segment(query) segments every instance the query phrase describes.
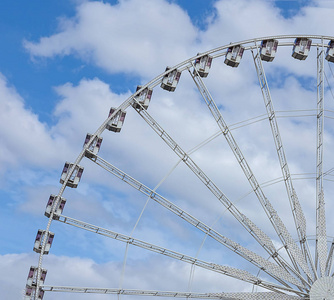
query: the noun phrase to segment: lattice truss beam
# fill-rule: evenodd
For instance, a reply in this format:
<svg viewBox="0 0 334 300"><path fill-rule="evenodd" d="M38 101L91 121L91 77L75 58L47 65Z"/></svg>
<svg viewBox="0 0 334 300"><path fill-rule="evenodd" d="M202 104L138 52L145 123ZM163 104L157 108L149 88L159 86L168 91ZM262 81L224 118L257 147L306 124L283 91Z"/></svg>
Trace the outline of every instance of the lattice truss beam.
<svg viewBox="0 0 334 300"><path fill-rule="evenodd" d="M197 165L191 158L173 139L146 110L142 108L136 110L140 115L160 137L171 148L205 185L213 194L227 209L244 227L277 262L279 266L283 266L286 271L284 278L285 281L287 277L288 270L295 274L303 283L303 285L309 285L302 276L281 257L272 243L270 238L260 229L246 216L238 210L235 206L217 186ZM291 246L292 250L288 253L293 252L297 258L303 262L303 257L300 256L300 250L296 245L291 236L286 229L284 224L279 218L276 212L269 201L263 196L263 200L265 199L264 206L270 220L276 220L275 226L280 236L285 236L289 243L285 243L285 247ZM247 178L252 182L256 182L257 186L254 192L262 191L254 176L250 175ZM237 153L242 155L240 150L237 146ZM246 163L246 159L240 159L241 162ZM298 285L294 279L293 284ZM292 283L292 277L288 281ZM276 280L281 281L277 276ZM218 119L222 119L221 115Z"/></svg>
<svg viewBox="0 0 334 300"><path fill-rule="evenodd" d="M297 245L281 219L278 215L272 204L265 195L262 189L250 167L246 159L234 138L229 128L211 95L200 77L193 74L189 71L193 79L208 107L224 136L241 167L252 188L273 226L284 246L293 264L296 271L299 272L298 266L302 269L307 276L309 281L313 279L308 265L306 259L301 250ZM296 198L293 188L292 193L295 203L299 203ZM284 163L284 173L288 172L287 163ZM299 204L298 209L299 214L303 215ZM276 135L276 141L281 141L277 137ZM302 225L300 228L307 227ZM280 149L283 149L280 143ZM305 223L304 221L299 223Z"/></svg>
<svg viewBox="0 0 334 300"><path fill-rule="evenodd" d="M292 182L291 176L282 141L280 134L275 111L265 73L260 56L259 49L256 47L256 54L252 51L255 67L259 81L260 86L263 97L266 110L278 156L284 181L292 212L301 247L305 261L300 262L303 270L305 271L310 278L311 274L308 272L309 270L306 264L309 263L312 267L313 275L313 279L317 277L313 262L309 250L306 237L306 220Z"/></svg>
<svg viewBox="0 0 334 300"><path fill-rule="evenodd" d="M244 270L240 269L208 262L201 260L155 245L119 233L74 219L66 216L60 215L58 221L95 233L120 241L132 245L157 253L161 254L174 259L178 260L228 276L271 290L276 291L284 291L293 292L293 290L279 285L267 282L255 276Z"/></svg>
<svg viewBox="0 0 334 300"><path fill-rule="evenodd" d="M281 266L267 260L250 250L244 247L232 240L222 235L199 220L195 218L159 194L125 173L107 161L96 155L90 159L112 174L147 196L156 202L169 210L192 225L217 241L261 269L283 285L282 289L293 290L298 294L301 290L309 287L307 282L302 277L298 278L292 275L285 269ZM288 282L298 287L298 289L293 288L286 282Z"/></svg>
<svg viewBox="0 0 334 300"><path fill-rule="evenodd" d="M323 145L324 123L324 49L322 46L319 50L319 46L317 49L317 116L317 144L316 189L317 204L316 215L316 265L318 259L319 263L320 271L321 276L325 276L328 271L328 267L326 271L327 251L326 219L325 214L325 204L323 186Z"/></svg>
<svg viewBox="0 0 334 300"><path fill-rule="evenodd" d="M102 288L94 288L51 286L45 285L38 280L35 290L58 292L91 293L171 297L178 298L219 299L225 300L264 299L308 299L312 284L320 277L329 276L331 269L334 250L334 240L328 252L327 243L324 193L323 188L323 145L324 123L324 44L318 45L317 62L317 152L316 175L316 238L315 261L312 258L306 236L306 219L294 188L277 121L276 115L266 77L260 56L258 41L254 40L255 46L250 47L252 54L274 141L298 237L299 246L295 241L264 192L223 117L215 102L192 61L182 65L182 70L172 70L180 75L182 71L188 70L198 89L250 185L282 243L288 257L289 261L285 259L272 242L271 238L233 204L230 200L193 160L160 125L147 111L147 102L145 105L139 101L139 91L120 105L99 128L84 147L65 178L61 189L56 199L55 208L63 193L72 172L85 156L98 165L215 240L226 247L270 276L274 282L269 282L244 270L208 262L155 245L106 229L62 215L56 215L55 210L51 211L48 224L45 232L48 233L53 219L64 223L172 258L264 288L269 292L241 293L191 293ZM269 260L263 257L225 236L191 215L148 187L125 173L90 150L89 146L95 138L101 135L109 121L114 118L119 111L125 110L131 105L151 128L199 179L227 210L247 231L269 255ZM41 253L44 253L47 241L47 234L45 234L41 244ZM41 277L42 255L40 255L38 266L37 278ZM158 77L149 83L152 88L161 82ZM162 78L169 76L170 71L166 70ZM229 53L227 52L217 54L216 57Z"/></svg>
<svg viewBox="0 0 334 300"><path fill-rule="evenodd" d="M280 294L269 292L262 292L249 293L245 292L235 293L190 293L179 292L157 291L122 289L96 288L73 287L51 286L44 285L42 286L45 291L56 292L88 293L89 294L108 294L140 296L166 297L179 298L202 299L209 299L232 300L288 300L301 299L296 296Z"/></svg>

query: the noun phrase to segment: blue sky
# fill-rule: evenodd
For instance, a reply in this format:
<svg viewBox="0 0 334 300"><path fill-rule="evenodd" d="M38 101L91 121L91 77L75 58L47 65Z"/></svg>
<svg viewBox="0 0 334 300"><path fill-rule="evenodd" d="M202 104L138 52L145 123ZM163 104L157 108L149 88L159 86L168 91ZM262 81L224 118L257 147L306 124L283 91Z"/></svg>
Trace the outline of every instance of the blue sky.
<svg viewBox="0 0 334 300"><path fill-rule="evenodd" d="M52 60L44 61L40 61L36 64L29 59L29 53L23 46L23 40L37 41L41 37L50 35L58 30L59 22L59 18L70 18L74 16L76 7L75 1L57 1L57 3L48 3L48 5L44 5L39 2L30 3L22 2L18 11L16 4L10 1L4 1L3 8L1 11L1 35L5 46L1 50L1 60L2 72L22 95L26 95L26 99L27 105L31 106L39 115L42 121L48 121L48 112L55 106L56 96L52 88L67 81L78 83L81 78L95 76L115 81L122 75L121 82L127 81L128 84L116 84L114 88L120 92L129 88L129 85L134 85L138 78L134 78L121 74L117 74L116 78L110 73L90 65L86 65L82 70L82 62L75 57L56 57ZM207 25L207 19L216 13L213 8L214 0L206 1L204 6L202 0L190 1L169 1L178 4L187 12L194 25L200 29L204 29ZM310 1L269 1L282 10L282 15L288 17L296 13L301 6L306 4ZM118 1L106 1L106 3L114 4ZM41 85L42 80L45 84Z"/></svg>
<svg viewBox="0 0 334 300"><path fill-rule="evenodd" d="M262 36L290 34L308 34L333 36L334 5L332 1L319 0L309 1L222 0L194 1L175 0L69 1L12 1L4 0L0 12L0 173L0 197L2 205L0 212L0 269L5 270L0 277L0 289L5 290L6 300L18 299L22 293L30 266L38 263L38 256L32 249L37 229L46 227L47 221L43 214L49 194L57 194L60 187L58 180L65 161L73 161L80 151L86 132L94 132L107 116L110 105L116 107L134 92L137 85L145 83L164 71L167 65L172 66L201 52L234 42ZM49 271L47 284L86 285L104 287L119 287L125 246L55 222L52 228L56 235L50 254L44 261ZM65 196L69 201L64 214L129 235L147 199L86 160L84 177L78 189L66 190ZM129 112L121 134L104 134L101 156L153 189L178 162L177 158L133 112ZM182 73L183 85L176 94L154 90L152 113L187 151L217 132L214 121L205 110L187 75ZM264 113L264 107L252 100L261 97L254 68L249 54L247 63L225 73L216 66L207 85L216 99L226 112L227 121L232 124ZM231 216L227 215L204 187L200 185L185 166L180 164L157 190L192 214L211 224L223 214L226 220L216 227L260 251L253 241L244 235ZM312 109L312 89L316 77L314 59L316 50L312 49L309 60L304 63L285 60L284 55L276 57L275 64L268 66L268 77L273 83L272 94L278 99L277 108L283 110L299 109L299 104ZM205 236L150 201L135 232L135 236L195 257ZM189 277L179 275L188 272L187 266L149 255L142 250L130 249L124 284L127 288L187 289ZM194 155L204 170L225 188L226 193L252 216L257 219L251 196L242 196L250 192L244 178L236 171L237 167L227 146L216 139ZM268 130L259 125L254 125L259 134L254 134L254 127L234 132L262 182L279 177L274 149L266 150ZM313 131L315 124L308 120L301 122L294 120L292 132L283 124L282 129L287 139L287 155L293 161L291 167L295 173L314 172L313 158L315 143ZM217 262L253 270L251 265L244 266L236 256L208 240L200 253L203 259L214 258ZM199 270L193 284L199 289L207 284L214 292L220 279L203 273ZM314 228L314 200L304 203L305 214L310 218L310 228ZM303 181L304 185L296 183L302 196L313 195L313 182ZM334 102L330 92L334 87L329 67L326 65L329 82L325 92L329 99L328 109L333 107ZM226 290L250 290L238 282L227 280ZM330 154L326 158L326 170L331 169L334 158ZM325 145L331 148L334 138L330 133ZM303 150L297 150L292 142L295 138ZM275 196L280 195L275 186L269 189ZM47 294L44 299L57 299L57 295ZM283 48L281 52L291 56L291 49ZM266 220L259 218L259 226L267 226ZM67 299L81 299L79 295L69 295ZM155 282L150 275L165 278ZM278 210L284 211L285 207L278 203ZM288 225L292 227L290 219L283 217ZM170 282L164 287L162 283L169 278ZM223 172L228 167L233 169L228 173ZM270 176L263 171L262 162ZM299 99L292 103L285 99ZM89 299L106 299L98 296Z"/></svg>

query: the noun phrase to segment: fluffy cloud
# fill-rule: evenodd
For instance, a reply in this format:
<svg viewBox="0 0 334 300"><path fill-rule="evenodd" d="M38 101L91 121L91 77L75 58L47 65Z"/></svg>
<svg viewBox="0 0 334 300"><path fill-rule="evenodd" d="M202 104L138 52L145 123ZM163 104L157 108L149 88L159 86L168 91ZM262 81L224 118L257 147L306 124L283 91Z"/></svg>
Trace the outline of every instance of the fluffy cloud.
<svg viewBox="0 0 334 300"><path fill-rule="evenodd" d="M120 275L123 271L123 267L121 262L117 263L112 262L104 263L97 263L91 259L75 257L49 255L44 258L44 266L47 270L45 285L108 288L140 289L168 291L172 290L177 291L186 291L188 288L188 278L191 268L189 264L182 262L176 262L168 258L159 258L155 256L145 260L137 259L136 265L131 259L134 248L128 252L129 257L129 261L125 269L125 276L123 281ZM1 273L7 275L1 278L0 287L7 299L21 299L24 292L24 283L27 277L30 266L36 265L36 254L14 254L0 255L0 261ZM193 284L191 290L195 292L220 292L223 285L225 291L244 290L239 281L229 278L224 278L224 284L222 285L222 275L199 268L196 268ZM81 299L82 295L69 293L67 294L61 294L62 299ZM48 292L44 297L48 299L59 299L59 293ZM101 295L87 294L88 298L96 300L101 299L105 299L105 295Z"/></svg>
<svg viewBox="0 0 334 300"><path fill-rule="evenodd" d="M89 80L83 79L77 86L73 86L70 82L56 88L56 90L61 100L57 105L54 112L59 121L51 130L55 135L59 135L68 141L72 141L74 146L76 144L82 146L85 137L87 132L94 133L96 130L108 116L110 107L116 107L130 95L117 95L112 92L107 84L98 79Z"/></svg>
<svg viewBox="0 0 334 300"><path fill-rule="evenodd" d="M197 53L226 43L258 36L296 32L329 34L332 10L322 10L323 0L302 9L300 13L286 20L272 1L215 1L216 16L210 19L206 30L195 29L186 13L179 6L160 0L124 0L115 5L85 1L78 5L75 17L62 19L57 33L41 38L38 42L26 41L24 46L34 58L73 55L84 61L114 73L136 74L143 80L160 73L167 64L174 64ZM131 93L116 94L108 84L97 78L83 79L76 85L69 82L55 88L59 98L53 113L57 121L52 127L39 121L38 116L26 107L22 98L2 77L0 81L0 128L4 142L1 148L0 166L4 169L21 164L42 168L58 168L64 160L73 160L80 150L86 133L94 131L105 119L111 106L119 106ZM147 199L86 161L83 177L78 190L68 192L65 213L101 226L110 225L123 232L130 233ZM104 132L101 156L153 189L177 162L177 158L130 107L121 134ZM118 283L121 260L99 265L93 259L111 256L109 252L117 251L116 259L123 255L119 247L92 239L81 233L71 235L72 231L58 228L53 249L59 255L46 258L49 283L95 286L114 286ZM148 110L185 150L189 150L216 132L218 128L191 82L186 70L175 93L168 93L156 87ZM246 54L238 69L229 68L223 64L223 58L215 60L209 76L205 81L228 123L234 123L266 113L250 53ZM203 220L226 235L257 249L250 237L244 233L225 209L181 162L158 190L194 216ZM248 195L251 189L223 137L219 137L192 155L198 164L249 217L277 239L267 219L258 215L263 211L254 195ZM281 49L272 65L266 65L269 77L280 77L279 81L273 80L272 94L279 110L299 109L304 105L314 108L316 96L305 83L305 78L313 85L315 74L314 49L306 63L291 59L291 48ZM150 201L135 233L138 237L159 244L196 252L204 236L197 233L175 217L171 217ZM260 183L279 178L281 174L268 120L232 131ZM292 173L314 173L315 118L302 119L292 118L279 120L280 129ZM164 283L168 281L169 288L184 290L188 280L188 272L172 263L161 263L153 259L148 262L144 261L147 256L135 250L127 268L125 281L130 287L167 289ZM286 213L288 205L285 188L282 184L264 188L289 228L294 229L291 215ZM314 181L302 181L296 188L310 224L314 226ZM47 198L46 185L51 186L44 176L42 186L26 190L28 201L19 207L28 213L36 213L42 195ZM203 257L230 263L243 264L208 240L203 250ZM22 255L0 257L4 270L14 269L24 259L37 261ZM223 288L219 280L199 271L198 287ZM88 258L73 258L65 257L67 251L86 254ZM329 130L325 145L332 147L333 137ZM242 290L239 284L231 284L231 290ZM19 270L26 274L29 266L23 266ZM329 153L326 158L331 163L334 157ZM73 249L80 244L85 250ZM182 279L182 288L177 284Z"/></svg>
<svg viewBox="0 0 334 300"><path fill-rule="evenodd" d="M26 49L35 57L52 57L56 55L66 55L73 54L77 55L88 63L92 63L111 72L119 72L134 73L143 76L152 76L162 70L168 64L174 64L190 56L189 50L196 39L196 28L191 24L189 16L178 6L161 0L133 1L124 0L113 6L100 2L85 2L78 6L75 18L69 19L62 19L58 33L52 36L41 38L39 42L25 42Z"/></svg>
<svg viewBox="0 0 334 300"><path fill-rule="evenodd" d="M26 280L29 270L30 266L35 265L37 257L33 253L29 254L14 254L0 255L0 259L1 273L2 274L0 282L1 289L7 299L22 299L23 297L25 285L24 283Z"/></svg>
<svg viewBox="0 0 334 300"><path fill-rule="evenodd" d="M163 1L134 1L124 0L115 5L99 2L84 2L78 6L75 18L60 18L58 32L48 37L41 38L38 42L30 41L25 41L24 46L34 58L72 55L76 55L82 59L88 64L94 64L112 73L119 72L132 73L150 78L162 71L166 65L172 65L192 56L200 49L204 51L219 46L228 41L233 42L263 36L289 34L297 32L301 34L314 34L331 35L331 16L334 9L325 1L315 1L309 6L304 7L292 17L288 18L283 17L280 10L273 1L239 1L235 4L225 0L214 2L214 15L208 18L207 30L200 30L193 26L188 15L177 5ZM285 68L290 66L286 59L281 61ZM302 72L309 69L302 66Z"/></svg>
<svg viewBox="0 0 334 300"><path fill-rule="evenodd" d="M2 172L9 166L16 166L25 163L39 167L49 166L55 159L57 151L54 144L47 125L40 122L37 115L25 106L24 100L15 90L15 88L9 85L5 77L1 75L0 80L0 130L2 142L1 143L1 149L0 164Z"/></svg>
<svg viewBox="0 0 334 300"><path fill-rule="evenodd" d="M0 160L1 172L9 171L11 169L24 168L28 166L41 169L48 168L50 172L59 167L65 159L74 159L73 154L79 152L87 132L94 130L105 120L108 115L109 109L112 105L116 106L120 103L120 99L125 97L112 94L107 85L96 79L92 80L83 80L76 88L70 84L66 84L57 88L57 92L61 100L57 105L53 114L54 117L57 121L53 127L41 122L36 114L30 109L26 105L23 98L16 92L15 88L10 86L5 77L1 75L0 80L0 111L1 155Z"/></svg>

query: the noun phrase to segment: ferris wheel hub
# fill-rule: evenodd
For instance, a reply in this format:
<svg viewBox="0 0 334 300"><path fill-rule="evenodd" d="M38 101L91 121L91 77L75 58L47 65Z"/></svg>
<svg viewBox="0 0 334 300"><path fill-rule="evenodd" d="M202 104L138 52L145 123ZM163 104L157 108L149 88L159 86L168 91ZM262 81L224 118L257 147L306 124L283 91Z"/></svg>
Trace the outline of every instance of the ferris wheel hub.
<svg viewBox="0 0 334 300"><path fill-rule="evenodd" d="M322 277L315 281L311 288L310 293L310 300L334 300L334 278L332 277Z"/></svg>

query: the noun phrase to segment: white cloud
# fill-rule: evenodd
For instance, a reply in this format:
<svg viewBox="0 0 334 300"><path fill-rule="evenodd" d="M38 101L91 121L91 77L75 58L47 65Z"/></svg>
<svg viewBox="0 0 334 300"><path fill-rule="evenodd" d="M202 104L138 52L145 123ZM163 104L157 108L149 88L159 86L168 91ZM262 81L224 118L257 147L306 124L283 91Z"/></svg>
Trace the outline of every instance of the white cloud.
<svg viewBox="0 0 334 300"><path fill-rule="evenodd" d="M102 123L108 116L110 107L116 107L130 95L117 95L112 93L108 85L100 80L96 78L95 79L89 80L83 79L77 86L73 86L70 82L56 88L56 91L61 99L55 109L54 114L59 120L57 124L51 129L54 135L59 136L77 146L81 147L88 132L93 133Z"/></svg>
<svg viewBox="0 0 334 300"><path fill-rule="evenodd" d="M17 167L21 164L29 164L38 167L42 167L50 166L56 159L56 148L47 126L39 121L38 116L26 107L23 99L16 91L14 87L10 87L5 77L1 75L0 80L0 120L1 148L0 163L2 173L9 167Z"/></svg>
<svg viewBox="0 0 334 300"><path fill-rule="evenodd" d="M56 169L60 173L64 161L74 159L74 155L80 151L87 132L95 131L98 127L107 117L111 106L117 106L124 97L113 94L107 85L99 80L82 80L77 87L67 84L55 88L61 99L53 112L53 117L57 120L56 125L50 128L47 124L41 122L33 111L25 106L24 100L16 91L14 87L10 87L5 77L1 75L0 82L0 125L1 143L0 147L1 153L0 159L1 173L11 172L16 179L8 177L9 180L29 182L29 175L32 181L37 179L27 168L37 168L42 172L46 171L51 173ZM47 176L43 175L38 182L46 184L50 184Z"/></svg>
<svg viewBox="0 0 334 300"><path fill-rule="evenodd" d="M75 18L62 18L58 33L42 38L37 42L25 42L25 47L34 58L72 55L110 72L133 73L146 78L161 72L167 64L173 64L204 50L239 40L268 35L296 32L325 34L330 30L332 10L326 10L327 18L321 16L322 9L315 7L303 8L300 14L285 20L270 1L217 1L215 5L217 14L208 25L208 29L202 32L191 24L190 19L179 6L160 0L124 0L113 6L99 2L83 2L78 6ZM60 98L53 113L58 122L51 128L40 122L37 115L25 107L23 98L1 77L0 82L0 131L4 141L1 151L0 166L6 167L25 164L45 169L49 167L56 168L65 160L73 160L81 148L86 132L93 132L106 119L110 106L117 106L131 94L115 94L108 84L97 78L81 80L77 86L69 82L55 88ZM78 189L67 192L68 202L64 211L92 223L116 225L117 229L130 231L146 199L119 182L108 177L103 170L91 166L84 160L85 171ZM174 165L178 159L130 107L121 134L105 133L100 155L153 188ZM168 93L156 87L149 111L186 151L219 129L190 83L189 75L185 71L175 93ZM205 81L228 121L235 122L262 114L264 109L251 56L247 53L238 69L229 68L222 63L223 57L214 61L210 75ZM250 187L221 135L213 142L194 154L194 159L238 206L267 231L268 221L258 216L262 210L253 196L243 197ZM179 166L159 190L188 211L211 225L225 209L185 166ZM315 48L306 62L293 61L290 49L282 49L267 74L290 74L271 89L280 109L289 109L312 103L314 97L295 75L315 76L314 67ZM121 261L100 265L88 258L50 257L46 261L49 283L109 286L112 280L118 281L116 274ZM245 155L260 182L278 178L280 172L268 122L259 123L233 132ZM155 204L148 208L136 232L141 237L167 244L185 249L187 244L197 248L202 236L192 237L193 232L159 210ZM304 127L294 120L284 123L280 121L283 140L292 172L305 172L314 158L315 122L305 121ZM142 263L137 251L133 256L125 281L139 288L149 288L149 282L155 283L158 289L166 289L164 282L169 280L172 288L179 288L178 281L182 279L185 287L188 277L174 264ZM35 214L42 197L47 198L46 186L50 186L50 180L43 177L44 186L26 189L29 200L21 206L22 210ZM286 212L288 204L283 185L265 189L290 228L294 228L290 216ZM239 239L251 247L255 246L225 214L214 228L222 229L224 235ZM311 182L300 185L296 184L312 224L314 220L313 212L314 190ZM118 247L113 248L106 242L96 247L90 256L103 256L106 250L119 251ZM14 269L23 256L2 258L4 269ZM221 289L220 281L204 275L198 280L209 287ZM64 244L69 236L60 229L61 238L56 233L55 243L62 241L59 247L69 251ZM78 234L71 239L71 246L85 239L86 235ZM214 259L221 259L217 249L213 247L202 252L214 253ZM95 245L86 240L82 245L86 250ZM331 147L333 138L329 136L326 142ZM240 290L240 285L235 284L230 289ZM303 150L297 153L296 145ZM31 170L30 176L37 175ZM227 255L225 259L234 260Z"/></svg>
<svg viewBox="0 0 334 300"><path fill-rule="evenodd" d="M144 260L139 260L135 265L131 259L131 255L133 248L129 252L130 257L126 267L124 280L121 284L120 277L123 267L121 262L117 263L112 262L99 264L88 258L49 255L44 257L44 263L43 267L47 270L45 285L62 286L68 286L106 288L120 288L120 283L123 289L139 289L169 291L171 290L185 292L188 288L188 279L190 275L190 265L183 262L175 262L168 258L159 259L156 255ZM36 265L37 254L24 254L14 254L0 255L0 263L1 273L6 275L1 277L0 287L7 300L21 299L24 292L25 284L28 274L30 266ZM230 278L225 278L223 285L221 281L223 275L209 272L200 268L196 268L192 291L197 292L203 292L207 291L216 292L220 292L223 287L226 290L241 289L240 282ZM83 295L72 293L63 294L61 294L61 299L82 299ZM60 293L47 292L44 299L59 299ZM105 299L105 295L101 295L87 294L89 299Z"/></svg>
<svg viewBox="0 0 334 300"><path fill-rule="evenodd" d="M163 70L167 64L174 64L188 57L190 53L189 49L196 40L196 28L191 24L189 16L178 6L161 0L133 1L124 0L113 6L100 2L85 2L78 6L75 18L69 19L62 19L60 26L60 32L48 37L41 38L39 42L25 42L26 49L35 57L52 57L56 55L68 55L73 54L77 55L88 63L92 63L112 73L119 72L133 73L143 76L152 76Z"/></svg>
<svg viewBox="0 0 334 300"><path fill-rule="evenodd" d="M0 255L0 264L1 274L0 287L2 291L4 297L9 300L22 299L25 287L25 283L29 272L30 266L35 265L36 263L37 256L32 253L28 254L12 254Z"/></svg>
<svg viewBox="0 0 334 300"><path fill-rule="evenodd" d="M263 36L280 34L284 34L291 31L288 24L280 14L279 9L275 7L273 2L263 1L240 1L234 2L222 0L215 3L216 12L216 16L208 28L208 30L202 33L202 41L213 47L221 46L224 40L223 44L227 44L230 42L235 42Z"/></svg>

